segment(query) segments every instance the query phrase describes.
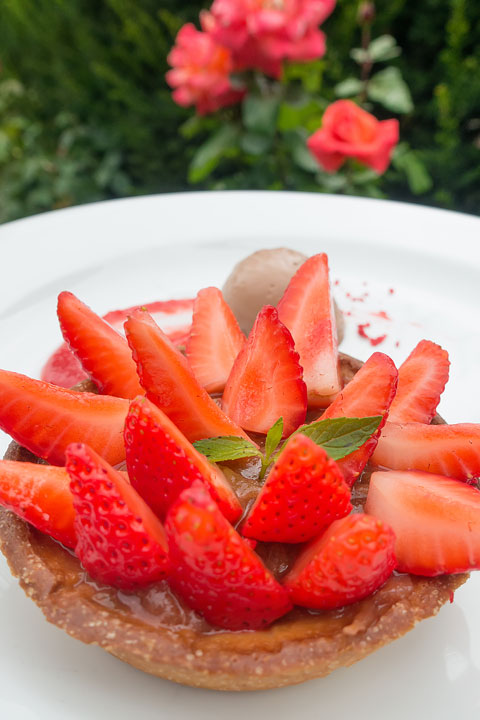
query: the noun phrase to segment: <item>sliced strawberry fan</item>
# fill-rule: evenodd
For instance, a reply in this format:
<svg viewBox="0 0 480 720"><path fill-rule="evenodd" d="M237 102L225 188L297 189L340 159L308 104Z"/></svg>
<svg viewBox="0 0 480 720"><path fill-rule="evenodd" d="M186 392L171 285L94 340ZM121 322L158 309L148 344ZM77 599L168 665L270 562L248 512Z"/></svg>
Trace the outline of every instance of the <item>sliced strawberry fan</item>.
<svg viewBox="0 0 480 720"><path fill-rule="evenodd" d="M176 500L182 490L191 486L194 481L202 481L226 518L233 523L238 520L242 512L242 508L232 488L219 468L209 463L207 459L197 451L181 432L161 410L145 398L139 397L131 403L125 425L125 440L127 468L131 483L156 514L163 520L172 503Z"/></svg>
<svg viewBox="0 0 480 720"><path fill-rule="evenodd" d="M184 347L187 341L190 330L194 299L182 299L178 300L159 301L131 307L123 310L113 310L101 318L120 334L124 335L124 323L134 310L144 308L149 311L173 343L179 347ZM62 387L70 388L89 377L79 361L71 351L65 342L50 357L43 368L40 379Z"/></svg>
<svg viewBox="0 0 480 720"><path fill-rule="evenodd" d="M76 533L74 527L74 521L75 515L70 487L70 479L65 468L26 462L11 461L3 460L0 464L0 505L13 512L36 528L57 540L67 547L74 548L76 544Z"/></svg>
<svg viewBox="0 0 480 720"><path fill-rule="evenodd" d="M421 340L399 369L397 392L389 410L389 420L396 423L416 422L425 423L430 423L433 418L449 377L449 368L450 364L447 351L429 340Z"/></svg>
<svg viewBox="0 0 480 720"><path fill-rule="evenodd" d="M232 311L225 301L220 290L214 287L201 289L196 298L194 305L191 330L186 345L186 356L196 379L209 393L218 393L223 391L235 360L246 340Z"/></svg>
<svg viewBox="0 0 480 720"><path fill-rule="evenodd" d="M371 479L366 505L366 511L390 524L396 535L396 552L399 571L428 576L434 576L446 573L457 573L480 568L480 491L456 480L431 473L415 472L390 472L373 472Z"/></svg>
<svg viewBox="0 0 480 720"><path fill-rule="evenodd" d="M418 470L447 476L475 484L480 481L480 424L429 425L414 423L399 424L387 422L383 430L372 459L377 466L394 470Z"/></svg>
<svg viewBox="0 0 480 720"><path fill-rule="evenodd" d="M136 366L126 339L70 292L61 292L58 298L57 313L61 329L65 340L85 371L93 380L102 394L111 395L131 399L143 393L136 371Z"/></svg>
<svg viewBox="0 0 480 720"><path fill-rule="evenodd" d="M284 425L284 436L288 436L304 423L307 409L307 394L298 355L291 334L279 320L277 310L271 306L265 306L259 313L247 341L235 361L226 385L222 400L222 409L236 423L248 431L266 434L271 426L282 416Z"/></svg>
<svg viewBox="0 0 480 720"><path fill-rule="evenodd" d="M313 609L324 610L339 608L366 597L382 586L394 570L396 564L395 549L395 536L390 526L375 517L360 513L334 521L319 539L312 541L302 552L285 578L284 584L295 604Z"/></svg>
<svg viewBox="0 0 480 720"><path fill-rule="evenodd" d="M338 355L338 347L333 300L330 289L328 261L327 254L318 254L308 259L296 272L277 306L279 318L291 332L295 343L295 348L299 355L308 394L308 404L312 407L327 407L342 388Z"/></svg>
<svg viewBox="0 0 480 720"><path fill-rule="evenodd" d="M249 439L238 425L226 416L215 402L195 379L186 359L171 342L147 312L143 310L135 310L125 324L127 339L132 351L140 381L149 399L162 410L191 442L210 437L223 436L238 436Z"/></svg>
<svg viewBox="0 0 480 720"><path fill-rule="evenodd" d="M351 487L364 469L376 447L396 392L398 372L392 360L385 354L376 351L365 363L341 392L321 417L321 419L344 417L365 417L382 416L382 421L377 431L356 451L337 461L339 467L347 483Z"/></svg>
<svg viewBox="0 0 480 720"><path fill-rule="evenodd" d="M275 579L252 549L228 523L202 484L194 483L191 488L184 490L169 511L165 525L171 557L172 569L169 581L174 590L195 610L199 612L213 625L232 630L252 630L265 628L288 611L292 606L286 591Z"/></svg>
<svg viewBox="0 0 480 720"><path fill-rule="evenodd" d="M109 462L114 465L122 462L125 458L125 449L123 439L123 428L128 409L128 401L124 399L69 390L16 373L0 369L0 428L9 434L13 439L39 457L54 465L65 465L65 449L72 442L87 442Z"/></svg>
<svg viewBox="0 0 480 720"><path fill-rule="evenodd" d="M76 443L69 446L66 453L66 468L71 480L70 484L75 512L75 529L77 537L76 554L93 579L127 590L145 586L165 578L170 570L167 542L162 524L128 481L85 444Z"/></svg>
<svg viewBox="0 0 480 720"><path fill-rule="evenodd" d="M336 463L330 459L325 451L305 435L299 434L290 439L276 461L241 527L241 532L244 536L267 542L299 543L307 541L320 534L333 521L350 513L352 506L350 502L350 491Z"/></svg>

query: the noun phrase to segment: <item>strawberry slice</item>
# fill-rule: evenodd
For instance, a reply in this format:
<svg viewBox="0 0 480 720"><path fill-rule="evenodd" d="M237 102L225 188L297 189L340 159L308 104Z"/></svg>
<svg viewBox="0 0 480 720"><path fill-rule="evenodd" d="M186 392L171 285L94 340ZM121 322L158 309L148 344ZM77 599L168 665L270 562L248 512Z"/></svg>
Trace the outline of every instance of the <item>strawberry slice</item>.
<svg viewBox="0 0 480 720"><path fill-rule="evenodd" d="M330 291L328 261L327 254L317 254L303 263L291 280L277 307L279 317L292 334L304 373L304 379L307 385L309 406L326 407L341 389L342 385L339 367L335 315L333 309L333 299Z"/></svg>
<svg viewBox="0 0 480 720"><path fill-rule="evenodd" d="M190 330L194 299L158 301L121 310L112 311L103 316L103 320L119 333L124 334L124 323L132 312L141 307L150 312L156 321L164 330L173 343L178 346L185 346ZM69 388L88 378L81 365L66 343L64 343L50 356L41 373L42 380L64 387Z"/></svg>
<svg viewBox="0 0 480 720"><path fill-rule="evenodd" d="M162 410L191 442L201 439L218 436L240 436L248 439L245 433L225 415L215 402L195 379L186 359L174 346L148 313L143 310L135 310L125 324L127 339L132 350L140 380L147 393L147 397Z"/></svg>
<svg viewBox="0 0 480 720"><path fill-rule="evenodd" d="M298 557L292 569L285 578L284 585L288 590L293 603L313 609L328 610L342 607L365 598L379 588L390 576L396 564L394 548L395 544L395 534L387 524L376 518L365 514L354 514L333 522L322 536L308 545Z"/></svg>
<svg viewBox="0 0 480 720"><path fill-rule="evenodd" d="M123 427L128 408L128 401L123 399L69 390L16 373L0 369L0 428L6 432L21 445L53 465L63 465L65 460L65 449L69 443L83 440L88 443L112 465L124 461Z"/></svg>
<svg viewBox="0 0 480 720"><path fill-rule="evenodd" d="M442 393L448 380L450 363L448 357L448 353L438 345L428 340L421 340L399 369L397 392L389 411L389 420L398 423L415 422L430 423L434 416Z"/></svg>
<svg viewBox="0 0 480 720"><path fill-rule="evenodd" d="M418 423L397 424L387 421L372 459L377 466L399 470L418 470L447 476L472 483L480 481L480 424L426 425Z"/></svg>
<svg viewBox="0 0 480 720"><path fill-rule="evenodd" d="M202 481L226 518L233 523L242 515L242 508L232 488L219 468L209 463L205 456L199 453L165 414L146 398L138 397L130 406L125 425L125 442L127 467L131 483L155 513L163 520L172 503L184 489L190 486L196 480Z"/></svg>
<svg viewBox="0 0 480 720"><path fill-rule="evenodd" d="M383 426L388 416L390 406L395 396L398 373L393 361L386 355L375 351L320 418L323 419L341 417L369 417L383 415L383 420L378 429L363 446L347 456L337 461L339 467L347 483L351 488L362 471L375 449Z"/></svg>
<svg viewBox="0 0 480 720"><path fill-rule="evenodd" d="M84 369L94 381L102 394L111 395L131 399L143 393L136 371L136 366L126 340L107 323L70 292L61 292L58 298L57 312L64 339L81 363Z"/></svg>
<svg viewBox="0 0 480 720"><path fill-rule="evenodd" d="M168 513L165 527L171 554L172 570L169 581L173 589L195 610L203 615L212 625L231 630L240 630L265 628L292 608L286 591L274 578L254 552L226 520L202 484L196 482L189 488L183 491Z"/></svg>
<svg viewBox="0 0 480 720"><path fill-rule="evenodd" d="M263 541L297 543L307 541L318 535L335 520L349 514L352 509L350 501L350 491L334 461L330 459L324 449L318 446L309 437L299 434L290 439L279 456L269 474L265 483L241 528L241 535Z"/></svg>
<svg viewBox="0 0 480 720"><path fill-rule="evenodd" d="M196 379L210 394L223 391L234 362L245 342L245 337L241 330L233 313L225 301L220 290L214 287L210 287L199 291L194 306L191 331L186 346L186 355Z"/></svg>
<svg viewBox="0 0 480 720"><path fill-rule="evenodd" d="M42 380L61 387L70 388L85 380L90 378L85 372L80 362L72 352L66 343L63 343L50 357L42 369L41 376Z"/></svg>
<svg viewBox="0 0 480 720"><path fill-rule="evenodd" d="M164 579L168 573L170 565L164 528L158 519L134 489L119 472L115 470L90 448L86 444L74 443L66 449L66 468L71 479L70 485L75 511L75 528L78 538L75 551L82 564L93 579L124 589L133 589Z"/></svg>
<svg viewBox="0 0 480 720"><path fill-rule="evenodd" d="M419 472L374 472L371 477L366 506L367 511L391 525L396 535L396 553L399 571L430 576L467 571L480 568L480 491L456 480L435 474Z"/></svg>
<svg viewBox="0 0 480 720"><path fill-rule="evenodd" d="M266 434L271 426L282 416L284 424L284 436L288 436L305 421L307 406L307 394L298 355L294 348L292 336L285 326L280 322L276 308L266 305L259 313L247 341L236 359L226 385L222 400L222 408L232 420L248 431Z"/></svg>
<svg viewBox="0 0 480 720"><path fill-rule="evenodd" d="M41 531L49 535L67 547L74 548L76 543L76 534L74 528L74 519L75 515L72 496L69 485L70 480L65 468L56 467L25 462L11 461L0 461L0 504Z"/></svg>

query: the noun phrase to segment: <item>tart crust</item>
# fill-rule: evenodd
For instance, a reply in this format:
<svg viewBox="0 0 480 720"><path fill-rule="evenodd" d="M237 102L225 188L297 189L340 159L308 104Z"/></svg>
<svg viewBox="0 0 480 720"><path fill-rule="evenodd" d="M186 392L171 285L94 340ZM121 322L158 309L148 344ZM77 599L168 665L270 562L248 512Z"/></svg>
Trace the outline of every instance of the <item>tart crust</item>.
<svg viewBox="0 0 480 720"><path fill-rule="evenodd" d="M130 596L94 583L86 575L73 554L8 511L0 507L0 548L6 557L11 570L28 596L41 608L47 620L83 642L98 645L113 655L145 672L186 685L228 691L258 690L295 684L326 675L339 667L348 666L409 631L421 620L436 614L457 588L467 580L468 574L424 578L405 575L394 576L375 594L342 610L318 613L295 609L266 630L234 632L214 630L178 601L164 582L149 592ZM341 355L341 369L346 383L362 365L358 360ZM13 442L6 453L7 459L39 461L30 453Z"/></svg>

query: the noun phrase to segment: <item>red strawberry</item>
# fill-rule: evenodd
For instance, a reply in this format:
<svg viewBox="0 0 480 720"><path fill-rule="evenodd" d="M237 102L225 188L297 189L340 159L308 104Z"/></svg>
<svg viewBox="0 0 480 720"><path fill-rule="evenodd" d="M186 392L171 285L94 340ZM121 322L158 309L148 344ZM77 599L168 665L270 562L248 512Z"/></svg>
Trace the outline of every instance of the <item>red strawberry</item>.
<svg viewBox="0 0 480 720"><path fill-rule="evenodd" d="M68 444L82 440L88 443L112 465L124 461L123 427L128 408L128 401L123 399L69 390L5 370L0 370L0 427L22 445L38 456L55 465L63 465L65 460L65 450Z"/></svg>
<svg viewBox="0 0 480 720"><path fill-rule="evenodd" d="M425 425L418 423L409 423L401 425L387 422L385 426L372 459L377 466L399 470L419 470L448 476L470 482L475 482L480 479L480 424L434 425Z"/></svg>
<svg viewBox="0 0 480 720"><path fill-rule="evenodd" d="M61 292L58 298L57 312L64 339L81 363L85 371L93 378L101 393L125 398L132 398L143 393L136 371L136 366L126 340L107 323L70 292Z"/></svg>
<svg viewBox="0 0 480 720"><path fill-rule="evenodd" d="M204 456L200 454L163 412L145 398L139 397L130 404L125 426L125 440L127 467L131 483L156 514L163 519L169 507L182 491L196 480L203 481L225 517L233 523L242 515L242 508L233 490L219 468L209 463Z"/></svg>
<svg viewBox="0 0 480 720"><path fill-rule="evenodd" d="M181 346L186 344L190 329L193 304L193 299L180 300L159 301L121 310L112 311L103 316L103 320L119 333L124 334L124 323L128 316L136 309L143 307L150 312L174 344ZM41 379L60 386L70 388L79 382L88 378L81 365L65 342L52 354L42 370Z"/></svg>
<svg viewBox="0 0 480 720"><path fill-rule="evenodd" d="M165 526L171 554L172 572L169 580L172 587L192 608L203 615L212 625L231 630L240 630L265 628L292 608L285 590L274 578L255 553L242 539L226 520L204 487L199 483L194 483L191 487L183 491L168 513Z"/></svg>
<svg viewBox="0 0 480 720"><path fill-rule="evenodd" d="M398 423L413 422L430 423L435 414L441 395L449 378L449 364L448 353L438 345L426 340L421 340L399 369L397 392L389 411L389 420Z"/></svg>
<svg viewBox="0 0 480 720"><path fill-rule="evenodd" d="M186 355L196 379L209 393L222 392L236 358L245 343L245 337L240 329L233 313L223 298L221 291L214 287L200 290L195 301L191 330L186 346Z"/></svg>
<svg viewBox="0 0 480 720"><path fill-rule="evenodd" d="M396 553L399 571L430 576L467 571L480 568L480 491L456 480L439 475L420 472L374 472L371 477L366 506L367 511L391 525L396 535Z"/></svg>
<svg viewBox="0 0 480 720"><path fill-rule="evenodd" d="M74 526L74 512L72 496L69 485L69 476L64 468L49 466L26 462L0 461L0 505L12 511L38 529L71 548L75 547L76 537Z"/></svg>
<svg viewBox="0 0 480 720"><path fill-rule="evenodd" d="M236 359L226 385L222 400L222 408L232 420L247 430L266 434L271 426L282 416L284 424L284 436L288 436L305 421L307 406L306 386L302 378L302 371L290 332L279 320L276 309L271 306L265 306L259 313L246 343Z"/></svg>
<svg viewBox="0 0 480 720"><path fill-rule="evenodd" d="M364 468L375 449L383 426L388 415L389 408L395 395L398 373L392 360L387 355L375 351L320 418L322 419L341 417L368 417L382 415L383 420L377 432L362 446L352 453L336 462L350 487L352 486Z"/></svg>
<svg viewBox="0 0 480 720"><path fill-rule="evenodd" d="M56 385L62 387L71 388L80 382L89 379L80 362L74 355L66 343L63 343L50 357L42 369L41 376L42 380Z"/></svg>
<svg viewBox="0 0 480 720"><path fill-rule="evenodd" d="M339 369L335 317L329 283L328 257L324 254L317 254L303 263L291 280L277 307L279 318L291 332L304 374L308 392L308 401L310 406L321 407L327 406L341 389L341 381Z"/></svg>
<svg viewBox="0 0 480 720"><path fill-rule="evenodd" d="M86 445L78 443L68 446L66 453L66 467L71 479L70 487L72 492L75 511L75 528L78 540L75 551L85 569L95 580L124 589L133 589L164 579L169 571L168 549L163 527L158 519L134 489L119 472L115 470Z"/></svg>
<svg viewBox="0 0 480 720"><path fill-rule="evenodd" d="M350 492L335 462L329 458L324 449L318 446L309 438L300 434L292 438L281 453L269 474L265 483L241 528L242 535L263 541L297 543L307 541L318 535L335 520L348 514L353 509L350 500Z"/></svg>
<svg viewBox="0 0 480 720"><path fill-rule="evenodd" d="M322 536L308 545L299 556L292 569L285 578L284 585L289 590L292 601L296 604L313 609L328 610L341 607L363 599L379 588L391 574L396 564L394 550L395 536L391 528L380 520L365 514L353 514L333 522Z"/></svg>
<svg viewBox="0 0 480 720"><path fill-rule="evenodd" d="M140 310L134 312L125 324L127 339L132 350L141 382L147 393L147 397L161 409L191 442L201 439L218 436L239 436L247 438L246 434L224 414L215 402L195 379L185 357L178 351L146 311Z"/></svg>
<svg viewBox="0 0 480 720"><path fill-rule="evenodd" d="M136 310L143 309L150 313L156 322L175 345L185 345L190 331L193 311L194 299L173 299L175 300L157 301L145 304L133 306L127 309L111 311L102 318L119 332L124 333L124 323Z"/></svg>

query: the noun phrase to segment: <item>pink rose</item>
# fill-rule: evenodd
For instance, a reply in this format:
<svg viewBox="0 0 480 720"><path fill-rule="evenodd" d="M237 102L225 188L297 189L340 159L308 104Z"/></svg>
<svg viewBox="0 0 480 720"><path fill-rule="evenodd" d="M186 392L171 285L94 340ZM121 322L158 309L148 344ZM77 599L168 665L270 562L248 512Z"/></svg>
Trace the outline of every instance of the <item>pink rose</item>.
<svg viewBox="0 0 480 720"><path fill-rule="evenodd" d="M173 98L178 105L185 106L195 105L198 113L203 114L213 112L222 107L236 103L242 99L245 91L234 89L231 85L229 76L233 69L232 56L230 50L216 42L209 34L199 31L191 24L186 24L178 32L175 45L169 54L167 60L173 69L166 73L166 79L168 83L174 90L172 94Z"/></svg>
<svg viewBox="0 0 480 720"><path fill-rule="evenodd" d="M335 172L349 156L370 167L380 174L386 170L390 162L392 152L399 139L399 121L395 119L380 121L350 100L339 100L330 105L324 113L321 129L317 130L307 141L308 148L327 172Z"/></svg>
<svg viewBox="0 0 480 720"><path fill-rule="evenodd" d="M323 56L326 48L324 34L318 27L334 9L336 0L214 0L210 12L201 13L202 26L221 43L231 49L237 70L258 69L277 78L281 73L283 60L310 61Z"/></svg>

